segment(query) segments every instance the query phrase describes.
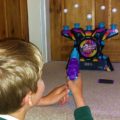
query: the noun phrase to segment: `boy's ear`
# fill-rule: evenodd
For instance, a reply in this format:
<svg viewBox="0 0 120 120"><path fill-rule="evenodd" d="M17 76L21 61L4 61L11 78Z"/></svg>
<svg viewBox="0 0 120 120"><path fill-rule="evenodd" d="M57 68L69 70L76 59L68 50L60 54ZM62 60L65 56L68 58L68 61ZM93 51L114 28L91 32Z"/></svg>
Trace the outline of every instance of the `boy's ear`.
<svg viewBox="0 0 120 120"><path fill-rule="evenodd" d="M32 102L32 92L28 92L30 93L27 93L25 97L24 97L21 105L23 106L26 105L32 106L33 105Z"/></svg>

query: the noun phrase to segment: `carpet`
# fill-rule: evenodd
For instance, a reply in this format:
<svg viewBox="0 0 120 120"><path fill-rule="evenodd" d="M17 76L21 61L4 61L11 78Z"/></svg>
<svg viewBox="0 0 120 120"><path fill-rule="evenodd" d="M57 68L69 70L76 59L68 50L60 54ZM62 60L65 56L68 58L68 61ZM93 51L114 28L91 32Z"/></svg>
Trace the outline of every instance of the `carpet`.
<svg viewBox="0 0 120 120"><path fill-rule="evenodd" d="M82 70L80 71L82 75L83 83L83 89L84 95L86 102L86 104L90 106L94 119L95 120L120 120L120 74L120 63L113 63L114 69L116 69L112 72L100 71L96 71ZM74 113L75 105L73 99L71 95L69 102L66 104L62 106L57 104L55 105L43 107L38 107L40 106L34 107L30 110L28 112L26 116L26 120L74 120L73 111ZM66 63L66 62L57 61L55 62L50 62L44 65L43 72L43 79L45 83L46 87L45 93L43 94L46 94L55 87L60 85L61 84L65 83L66 79L65 69ZM114 83L112 84L108 84L98 83L98 79L101 79L99 78L106 79L110 79L114 80Z"/></svg>

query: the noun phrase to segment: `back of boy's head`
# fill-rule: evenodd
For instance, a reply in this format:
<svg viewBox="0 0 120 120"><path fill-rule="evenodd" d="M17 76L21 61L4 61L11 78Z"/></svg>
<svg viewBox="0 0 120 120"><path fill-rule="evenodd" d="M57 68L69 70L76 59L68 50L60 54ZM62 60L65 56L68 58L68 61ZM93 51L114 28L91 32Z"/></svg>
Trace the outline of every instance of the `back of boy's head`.
<svg viewBox="0 0 120 120"><path fill-rule="evenodd" d="M21 104L23 99L29 91L36 92L37 88L37 82L40 78L41 80L41 73L43 65L43 63L41 55L37 47L31 43L28 43L21 40L1 40L0 43L0 114L5 114L12 113L16 111L20 108L21 108Z"/></svg>

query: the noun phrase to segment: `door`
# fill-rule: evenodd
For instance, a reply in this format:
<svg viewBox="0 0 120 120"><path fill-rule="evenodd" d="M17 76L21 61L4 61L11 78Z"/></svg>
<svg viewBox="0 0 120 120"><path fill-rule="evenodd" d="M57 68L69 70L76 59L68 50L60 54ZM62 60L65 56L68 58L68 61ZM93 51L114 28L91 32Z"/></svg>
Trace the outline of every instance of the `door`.
<svg viewBox="0 0 120 120"><path fill-rule="evenodd" d="M68 0L50 0L50 14L51 36L51 44L52 60L67 60L71 51L73 45L73 41L70 40L61 36L61 30L62 30L64 25L69 25L70 28L73 28L75 22L76 23L80 23L81 27L85 29L87 25L92 25L94 29L98 24L100 22L105 22L106 28L110 28L110 26L112 23L117 25L118 30L120 30L120 21L119 23L120 17L120 4L119 0L69 0L69 3ZM103 51L104 54L109 56L112 62L120 62L120 34L116 35L118 36L112 37L112 38L105 41L105 47ZM88 14L92 15L92 19L88 19L87 16ZM65 12L63 11L66 10Z"/></svg>
<svg viewBox="0 0 120 120"><path fill-rule="evenodd" d="M9 38L18 38L23 39L27 41L29 40L28 33L28 22L27 5L27 0L0 0L0 12L1 10L0 19L0 39Z"/></svg>

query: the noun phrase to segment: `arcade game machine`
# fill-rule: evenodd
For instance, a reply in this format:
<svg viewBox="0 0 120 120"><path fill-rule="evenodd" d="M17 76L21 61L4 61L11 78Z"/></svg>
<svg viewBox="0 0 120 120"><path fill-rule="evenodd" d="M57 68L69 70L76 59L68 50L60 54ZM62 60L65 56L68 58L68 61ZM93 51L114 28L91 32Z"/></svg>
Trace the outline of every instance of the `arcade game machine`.
<svg viewBox="0 0 120 120"><path fill-rule="evenodd" d="M97 70L112 71L113 69L113 67L108 56L104 55L102 52L105 45L105 41L110 38L118 34L118 30L115 24L111 24L111 28L109 29L106 28L104 23L103 22L99 23L98 27L94 29L93 30L91 25L86 26L86 29L81 28L79 23L75 23L74 26L74 28L70 29L69 30L69 26L64 26L64 27L61 33L63 36L68 38L74 41L73 49L72 49L69 60L70 60L72 56L74 56L76 55L73 55L73 51L77 50L77 51L79 54L79 59L80 61L79 68L83 70Z"/></svg>

